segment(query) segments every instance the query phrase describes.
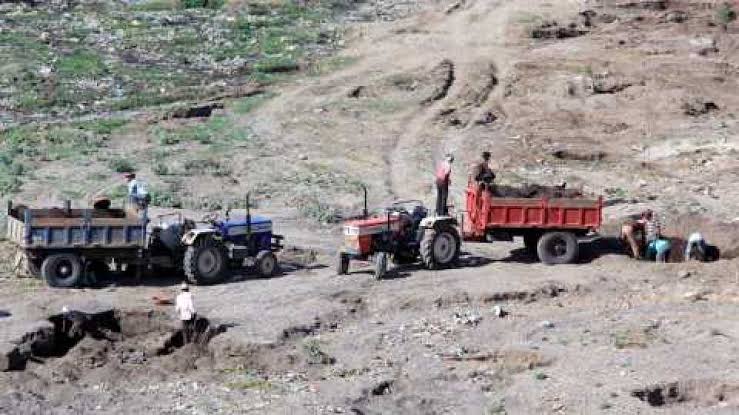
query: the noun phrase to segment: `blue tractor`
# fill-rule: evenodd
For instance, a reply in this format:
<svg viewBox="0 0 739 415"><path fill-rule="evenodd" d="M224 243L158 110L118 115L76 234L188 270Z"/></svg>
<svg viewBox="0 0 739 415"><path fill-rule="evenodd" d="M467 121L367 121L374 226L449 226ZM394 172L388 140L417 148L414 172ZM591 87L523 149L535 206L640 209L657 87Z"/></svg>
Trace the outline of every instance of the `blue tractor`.
<svg viewBox="0 0 739 415"><path fill-rule="evenodd" d="M244 217L236 218L230 217L230 210L226 212L225 219L219 219L217 214L207 215L202 221L208 225L187 230L182 237L181 242L184 252L182 267L186 277L192 284L213 284L222 281L231 268L253 267L260 276L267 277L275 275L278 271L279 267L275 253L282 249L283 236L273 234L273 225L270 219L259 216L252 216L250 212L250 202L248 194L246 200L246 212Z"/></svg>

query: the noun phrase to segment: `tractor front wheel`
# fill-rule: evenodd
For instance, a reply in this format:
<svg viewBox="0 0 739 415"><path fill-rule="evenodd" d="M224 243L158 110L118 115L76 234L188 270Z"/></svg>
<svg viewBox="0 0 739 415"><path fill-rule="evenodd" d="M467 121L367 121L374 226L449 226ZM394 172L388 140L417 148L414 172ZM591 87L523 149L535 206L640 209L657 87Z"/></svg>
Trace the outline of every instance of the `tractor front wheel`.
<svg viewBox="0 0 739 415"><path fill-rule="evenodd" d="M278 268L277 259L275 255L270 251L265 250L258 253L256 259L256 267L258 272L260 276L265 278L273 276L276 274Z"/></svg>
<svg viewBox="0 0 739 415"><path fill-rule="evenodd" d="M459 235L455 228L449 226L445 226L437 229L426 229L420 244L420 255L424 264L427 269L435 269L453 266L457 261L459 257L461 247Z"/></svg>
<svg viewBox="0 0 739 415"><path fill-rule="evenodd" d="M197 242L194 245L188 246L185 252L183 264L185 275L189 282L193 284L204 285L214 284L220 282L225 278L228 267L228 262L226 250L222 243L211 238L207 238Z"/></svg>

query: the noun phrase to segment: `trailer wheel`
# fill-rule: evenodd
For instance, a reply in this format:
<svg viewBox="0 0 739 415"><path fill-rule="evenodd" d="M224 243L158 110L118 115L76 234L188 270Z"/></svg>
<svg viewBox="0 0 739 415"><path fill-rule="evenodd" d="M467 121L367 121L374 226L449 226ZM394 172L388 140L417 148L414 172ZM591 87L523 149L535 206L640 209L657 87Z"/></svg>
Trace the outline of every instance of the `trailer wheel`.
<svg viewBox="0 0 739 415"><path fill-rule="evenodd" d="M51 255L44 260L41 267L41 274L49 286L53 287L66 288L74 287L79 283L83 273L82 261L78 255L69 253Z"/></svg>
<svg viewBox="0 0 739 415"><path fill-rule="evenodd" d="M424 264L427 269L435 269L453 266L457 261L459 257L461 247L459 235L455 228L449 226L445 226L438 229L426 229L420 244L420 255Z"/></svg>
<svg viewBox="0 0 739 415"><path fill-rule="evenodd" d="M374 262L375 267L374 271L374 275L376 279L380 280L385 276L387 272L388 262L388 254L385 252L380 252L375 255Z"/></svg>
<svg viewBox="0 0 739 415"><path fill-rule="evenodd" d="M338 252L336 260L336 269L337 275L344 275L348 274L350 262L350 258L349 255L343 252Z"/></svg>
<svg viewBox="0 0 739 415"><path fill-rule="evenodd" d="M194 284L205 285L214 284L222 281L225 277L228 266L227 255L223 244L211 238L206 238L193 245L188 246L185 252L183 264L185 275L189 282Z"/></svg>
<svg viewBox="0 0 739 415"><path fill-rule="evenodd" d="M551 232L543 235L538 242L537 253L540 261L548 265L572 263L577 259L579 251L578 242L576 237L573 233L567 232Z"/></svg>
<svg viewBox="0 0 739 415"><path fill-rule="evenodd" d="M261 277L270 277L275 275L277 271L278 267L277 260L276 256L271 251L263 250L258 253L256 259L256 267Z"/></svg>

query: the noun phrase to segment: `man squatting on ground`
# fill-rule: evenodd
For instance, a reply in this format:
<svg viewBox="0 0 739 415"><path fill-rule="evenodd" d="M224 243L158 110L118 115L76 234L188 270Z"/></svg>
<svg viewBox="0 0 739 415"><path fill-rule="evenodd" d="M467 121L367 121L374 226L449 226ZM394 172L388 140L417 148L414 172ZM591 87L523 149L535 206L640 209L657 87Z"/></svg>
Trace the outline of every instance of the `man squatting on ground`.
<svg viewBox="0 0 739 415"><path fill-rule="evenodd" d="M670 249L670 244L668 240L663 238L661 226L656 214L651 210L646 210L641 215L640 219L626 223L622 227L621 234L622 238L628 242L633 257L638 259L643 257L650 258L655 257L657 262L665 262ZM639 232L641 236L637 242L636 232Z"/></svg>

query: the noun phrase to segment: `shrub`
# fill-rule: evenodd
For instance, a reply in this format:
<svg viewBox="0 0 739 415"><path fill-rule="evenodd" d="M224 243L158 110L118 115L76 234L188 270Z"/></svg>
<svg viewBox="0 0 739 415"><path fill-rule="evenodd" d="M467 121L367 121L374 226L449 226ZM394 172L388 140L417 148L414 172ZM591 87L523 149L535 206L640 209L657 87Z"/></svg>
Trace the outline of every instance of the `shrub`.
<svg viewBox="0 0 739 415"><path fill-rule="evenodd" d="M738 17L736 12L729 3L725 3L720 7L719 7L716 13L717 20L723 25L727 25L733 21Z"/></svg>
<svg viewBox="0 0 739 415"><path fill-rule="evenodd" d="M117 173L123 173L134 172L135 168L132 162L127 159L123 158L114 158L109 160L108 164L111 169Z"/></svg>
<svg viewBox="0 0 739 415"><path fill-rule="evenodd" d="M219 9L224 5L225 1L223 0L181 0L181 3L184 8L202 8Z"/></svg>

